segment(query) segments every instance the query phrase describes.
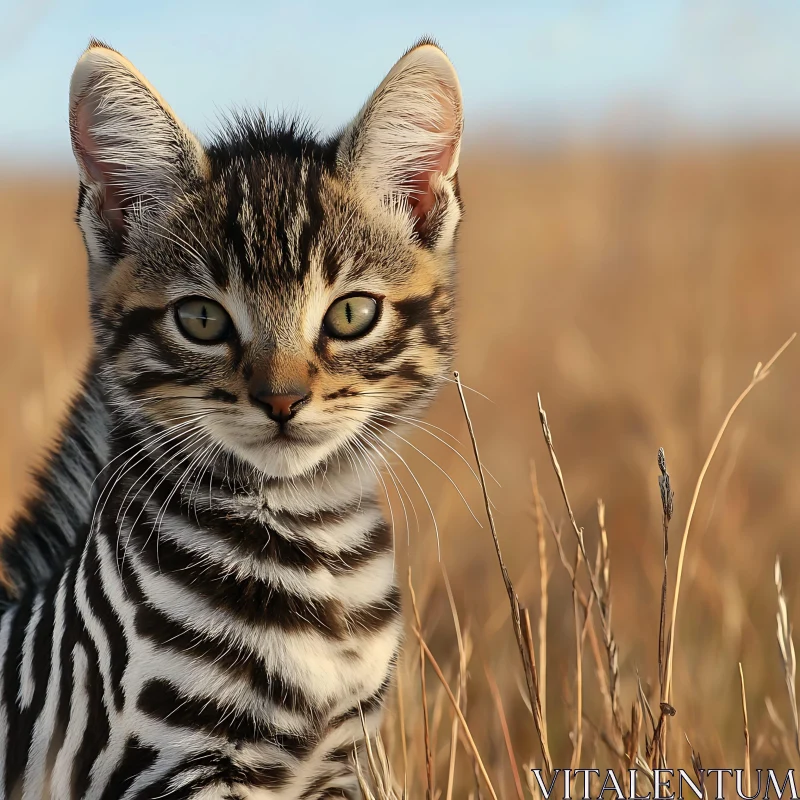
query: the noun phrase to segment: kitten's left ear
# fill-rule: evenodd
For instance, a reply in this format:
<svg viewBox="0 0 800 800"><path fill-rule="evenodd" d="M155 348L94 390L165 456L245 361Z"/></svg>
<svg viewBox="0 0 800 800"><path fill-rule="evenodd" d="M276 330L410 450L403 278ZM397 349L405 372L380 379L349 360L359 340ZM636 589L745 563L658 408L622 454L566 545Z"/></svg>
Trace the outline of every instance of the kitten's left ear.
<svg viewBox="0 0 800 800"><path fill-rule="evenodd" d="M425 41L415 47L399 60L342 135L337 154L338 165L356 184L367 201L380 204L402 214L408 223L410 236L414 232L425 246L435 249L451 247L461 213L457 173L463 123L461 88L454 67L440 48Z"/></svg>

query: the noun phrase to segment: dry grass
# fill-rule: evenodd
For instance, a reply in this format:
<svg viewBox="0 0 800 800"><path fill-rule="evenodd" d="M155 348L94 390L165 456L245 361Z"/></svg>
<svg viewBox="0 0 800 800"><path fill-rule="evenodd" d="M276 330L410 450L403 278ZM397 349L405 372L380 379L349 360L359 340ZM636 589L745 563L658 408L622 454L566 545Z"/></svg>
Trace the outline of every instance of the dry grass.
<svg viewBox="0 0 800 800"><path fill-rule="evenodd" d="M434 427L411 438L458 484L484 527L480 529L445 476L409 447L402 451L430 499L441 536L441 564L426 504L405 477L419 515L407 532L396 496L398 569L412 571L420 624L409 624L398 695L389 712L382 739L358 762L375 798L408 796L449 798L530 796L530 767L607 766L742 766L783 768L798 765L794 651L790 622L800 614L800 483L799 346L789 347L764 383L724 421L754 371L798 326L800 284L800 146L784 145L661 152L555 152L540 156L467 152L462 178L467 213L462 240L461 354L456 362L465 383L492 399L465 392L482 466L477 468L457 386L448 386L427 420ZM85 355L88 338L82 250L71 220L74 191L69 181L8 181L0 191L0 288L7 303L0 330L4 334L0 516L5 520L26 488L26 472L52 433ZM553 449L543 435L536 393L542 397ZM485 485L435 436L452 444L484 480ZM426 714L421 699L421 667L425 674ZM656 457L661 446L667 455L663 473Z"/></svg>

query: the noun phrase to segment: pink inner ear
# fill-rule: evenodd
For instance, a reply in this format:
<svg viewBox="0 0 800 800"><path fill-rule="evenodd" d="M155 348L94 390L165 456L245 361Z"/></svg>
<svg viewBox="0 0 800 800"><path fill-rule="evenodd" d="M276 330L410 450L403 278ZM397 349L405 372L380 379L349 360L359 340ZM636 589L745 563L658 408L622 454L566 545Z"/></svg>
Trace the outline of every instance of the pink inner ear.
<svg viewBox="0 0 800 800"><path fill-rule="evenodd" d="M427 216L433 209L436 199L434 190L431 183L433 175L446 172L452 162L454 146L450 144L443 148L435 160L433 165L427 169L411 174L405 182L409 190L408 203L415 221L415 226L418 231L422 226Z"/></svg>
<svg viewBox="0 0 800 800"><path fill-rule="evenodd" d="M452 164L455 150L455 139L448 137L449 140L432 159L426 159L425 169L409 174L405 182L409 190L408 203L415 221L415 228L420 232L429 213L433 210L436 200L435 192L431 182L434 175L448 172ZM429 122L421 127L435 134L449 133L454 136L457 123L456 101L444 86L440 86L435 95L441 110L441 117L433 123Z"/></svg>
<svg viewBox="0 0 800 800"><path fill-rule="evenodd" d="M75 138L82 165L90 181L100 188L100 212L112 228L121 231L124 227L124 219L123 210L126 204L124 196L113 184L117 170L115 165L100 158L99 148L91 132L93 112L87 99L80 101L75 111Z"/></svg>

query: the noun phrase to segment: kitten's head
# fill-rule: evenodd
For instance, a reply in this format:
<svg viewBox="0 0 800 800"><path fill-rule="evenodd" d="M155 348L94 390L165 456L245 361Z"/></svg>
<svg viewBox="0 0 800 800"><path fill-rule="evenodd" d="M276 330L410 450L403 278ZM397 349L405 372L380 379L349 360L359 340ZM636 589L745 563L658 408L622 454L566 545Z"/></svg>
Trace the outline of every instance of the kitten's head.
<svg viewBox="0 0 800 800"><path fill-rule="evenodd" d="M102 369L114 403L149 422L183 432L213 452L234 454L269 476L284 477L308 473L333 455L380 435L402 419L416 416L450 366L454 319L454 240L461 213L457 177L462 121L461 90L453 67L438 46L424 41L400 59L351 123L335 138L320 143L298 124L271 124L258 115L236 118L210 146L203 146L183 125L146 79L121 54L94 42L78 62L70 86L70 128L81 179L78 218L89 256L92 317Z"/></svg>

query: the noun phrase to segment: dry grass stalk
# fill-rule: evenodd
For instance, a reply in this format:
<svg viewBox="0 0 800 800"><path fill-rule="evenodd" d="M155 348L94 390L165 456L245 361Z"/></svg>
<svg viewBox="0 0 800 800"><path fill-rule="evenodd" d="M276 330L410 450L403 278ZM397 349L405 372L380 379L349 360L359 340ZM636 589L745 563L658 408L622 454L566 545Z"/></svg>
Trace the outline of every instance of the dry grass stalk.
<svg viewBox="0 0 800 800"><path fill-rule="evenodd" d="M504 584L508 595L515 635L522 660L532 709L541 702L537 697L538 689L534 680L529 648L526 645L522 630L521 615L521 607L503 558L496 529L478 446L459 374L454 371L454 376L470 436L484 500L485 509ZM552 765L544 741L543 734L534 714L534 723L544 763L546 777L548 782L552 773Z"/></svg>
<svg viewBox="0 0 800 800"><path fill-rule="evenodd" d="M554 447L552 435L548 423L546 413L542 405L541 398L537 393L538 410L544 438L566 507L572 528L576 536L579 549L587 567L592 596L596 600L601 622L601 630L608 661L608 681L613 713L615 701L618 709L619 669L617 644L611 626L611 606L610 599L603 590L598 577L591 568L586 549L583 529L578 526L567 492L563 474ZM619 733L623 736L622 725L615 712L614 717Z"/></svg>
<svg viewBox="0 0 800 800"><path fill-rule="evenodd" d="M552 435L548 425L546 412L543 408L540 395L537 394L538 410L545 440L547 445L551 460L567 510L571 524L576 535L581 554L588 566L590 562L586 550L583 529L579 527L568 497L562 471L554 449ZM587 570L589 575L593 593L597 599L600 594L596 584L596 577L591 570Z"/></svg>
<svg viewBox="0 0 800 800"><path fill-rule="evenodd" d="M468 635L462 635L459 618L448 575L446 570L442 564L442 570L452 617L454 622L459 660L459 681L456 693L456 699L462 714L466 715L467 697L467 668L472 649ZM459 728L459 716L454 715L451 727L451 734L447 788L445 796L446 800L452 800L454 787L455 769ZM473 771L478 779L477 768L473 757Z"/></svg>
<svg viewBox="0 0 800 800"><path fill-rule="evenodd" d="M639 744L642 721L642 707L638 697L632 703L630 729L626 744L626 760L629 767L636 764L638 753L639 755ZM626 788L631 788L627 783L627 769L625 774L626 780Z"/></svg>
<svg viewBox="0 0 800 800"><path fill-rule="evenodd" d="M606 731L601 729L588 717L584 717L584 721L592 728L598 738L613 755L628 769L635 766L650 782L652 787L654 780L653 770L648 763L641 755L638 748L641 724L637 720L641 718L633 715L641 712L632 711L632 721L639 725L636 732L636 738L631 745L631 735L626 733L625 750L621 750L611 739ZM633 752L633 761L629 761L628 748Z"/></svg>
<svg viewBox="0 0 800 800"><path fill-rule="evenodd" d="M406 779L408 775L408 760L407 739L405 713L402 669L397 668L397 697L401 744L403 773Z"/></svg>
<svg viewBox="0 0 800 800"><path fill-rule="evenodd" d="M656 726L656 722L646 694L641 682L641 677L637 674L637 695L641 706L647 713L647 717L651 727L651 732L654 734ZM645 737L646 753L649 759L652 752L652 742L647 742L647 733Z"/></svg>
<svg viewBox="0 0 800 800"><path fill-rule="evenodd" d="M576 553L575 565L573 571L573 583L572 587L573 605L573 617L575 633L576 659L575 694L576 695L575 726L573 733L573 749L570 767L573 771L579 767L582 753L583 735L583 645L586 627L589 621L588 608L585 618L585 624L580 623L580 607L576 582L580 570L581 558L581 553L579 549Z"/></svg>
<svg viewBox="0 0 800 800"><path fill-rule="evenodd" d="M765 697L765 706L769 720L773 725L778 734L778 742L788 763L794 762L796 756L796 752L793 739L770 697Z"/></svg>
<svg viewBox="0 0 800 800"><path fill-rule="evenodd" d="M606 656L609 667L604 666L600 647L594 627L591 623L591 608L594 601L594 594L586 595L578 583L574 569L567 559L560 533L542 500L543 514L552 533L560 560L584 612L584 632L588 637L592 653L597 679L597 686L601 694L609 723L613 727L617 742L614 752L621 752L624 735L623 726L619 713L619 677L618 654L615 641L611 638L611 648L607 649ZM595 570L602 588L604 598L609 599L605 609L610 618L610 563L604 517L604 508L602 501L598 501L598 513L601 518L601 545L598 549Z"/></svg>
<svg viewBox="0 0 800 800"><path fill-rule="evenodd" d="M666 702L661 702L660 707L659 718L654 730L652 750L652 765L653 769L662 769L666 767L666 737L667 721L669 717L675 716L676 712L674 708Z"/></svg>
<svg viewBox="0 0 800 800"><path fill-rule="evenodd" d="M663 554L663 577L661 594L658 645L658 670L660 686L660 709L659 720L654 732L652 768L665 768L667 763L666 716L674 714L674 709L668 704L665 661L666 647L666 617L669 568L669 527L674 507L674 493L671 487L670 478L667 469L664 448L659 448L657 459L660 475L658 480L662 507Z"/></svg>
<svg viewBox="0 0 800 800"><path fill-rule="evenodd" d="M358 709L364 735L363 750L367 757L367 764L370 775L366 775L359 758L359 745L353 748L353 757L359 784L364 800L405 800L406 793L399 794L396 788L389 760L380 733L372 735L368 732L362 709Z"/></svg>
<svg viewBox="0 0 800 800"><path fill-rule="evenodd" d="M728 426L737 409L755 387L769 376L771 368L796 337L794 332L768 361L764 366L759 362L755 367L751 381L739 395L727 413L712 444L697 480L688 513L681 541L669 631L669 640L667 644L666 702L670 702L671 698L673 667L673 659L676 637L676 628L677 614L687 541L699 494L707 471Z"/></svg>
<svg viewBox="0 0 800 800"><path fill-rule="evenodd" d="M594 627L591 622L592 618L591 610L595 594L586 595L578 583L578 577L574 567L568 562L560 533L542 501L542 511L553 536L561 563L568 576L573 589L573 600L577 599L584 611L583 638L588 637L591 648L597 679L597 685L602 697L609 724L613 726L613 731L616 742L610 749L618 755L623 770L628 768L623 755L625 734L619 712L619 670L617 645L612 635L609 646L606 650L608 667L604 666L600 647ZM598 516L601 528L601 541L596 560L595 571L604 601L604 612L610 624L611 607L610 602L610 562L607 535L605 528L605 509L602 501L598 501Z"/></svg>
<svg viewBox="0 0 800 800"><path fill-rule="evenodd" d="M664 449L660 448L658 452L658 466L661 474L658 480L662 504L663 551L664 569L661 598L658 649L658 662L659 678L661 686L661 702L668 702L665 693L666 685L665 662L666 611L667 599L668 577L669 537L669 525L672 517L674 505L674 493L671 487L669 474L667 470Z"/></svg>
<svg viewBox="0 0 800 800"><path fill-rule="evenodd" d="M610 635L604 638L607 667L603 663L603 657L592 620L591 609L595 596L592 592L587 596L579 586L574 569L567 559L560 531L548 511L543 499L539 495L539 500L542 516L547 523L555 542L560 561L567 574L585 614L584 631L589 638L597 679L597 685L602 697L609 725L617 742L610 749L619 757L622 770L629 768L624 756L625 730L620 711L619 687L620 683L618 648L611 627L611 592L610 559L605 518L605 506L602 500L597 500L597 509L600 539L595 561L594 572L602 602L601 616Z"/></svg>
<svg viewBox="0 0 800 800"><path fill-rule="evenodd" d="M538 678L542 718L547 720L547 620L549 601L549 567L547 555L546 539L544 531L544 517L541 496L539 490L535 464L531 458L530 465L530 476L533 496L535 521L536 525L538 559L540 582L538 632Z"/></svg>
<svg viewBox="0 0 800 800"><path fill-rule="evenodd" d="M431 720L431 748L434 764L435 766L437 753L439 752L439 734L447 703L444 692L441 685L437 685L433 706L433 710ZM442 794L437 790L436 795Z"/></svg>
<svg viewBox="0 0 800 800"><path fill-rule="evenodd" d="M527 608L522 608L522 632L531 670L532 680L534 686L533 701L529 709L534 719L534 726L540 734L539 741L544 762L545 772L548 777L552 774L552 760L550 755L546 721L543 715L540 699L541 693L539 686L530 615ZM531 702L530 695L526 699Z"/></svg>
<svg viewBox="0 0 800 800"><path fill-rule="evenodd" d="M739 668L741 692L741 698L743 718L744 746L744 766L745 792L748 796L752 796L751 789L751 750L747 706L744 675L741 662L739 662Z"/></svg>
<svg viewBox="0 0 800 800"><path fill-rule="evenodd" d="M490 692L496 708L511 768L518 800L524 800L522 787L519 775L519 771L504 710L500 693L495 679L490 670L485 668L486 677Z"/></svg>
<svg viewBox="0 0 800 800"><path fill-rule="evenodd" d="M541 793L535 781L533 770L536 767L533 761L522 764L526 780L526 784L529 792L532 798L537 798Z"/></svg>
<svg viewBox="0 0 800 800"><path fill-rule="evenodd" d="M417 637L423 651L444 689L458 718L465 736L478 766L480 773L493 800L497 800L497 795L494 789L483 761L465 718L435 658L428 647L418 629L414 627L413 632Z"/></svg>
<svg viewBox="0 0 800 800"><path fill-rule="evenodd" d="M422 640L420 637L420 673L421 693L424 735L425 760L426 766L427 796L428 800L433 800L434 774L433 758L431 749L426 680L425 673L425 656L422 645ZM422 629L421 622L416 601L416 597L411 577L411 568L408 572L408 582L412 603L412 607L415 621L418 631Z"/></svg>
<svg viewBox="0 0 800 800"><path fill-rule="evenodd" d="M788 608L783 588L780 560L776 559L775 565L774 578L778 596L777 629L777 636L787 689L793 726L795 752L800 756L800 722L798 716L798 711L796 689L796 678L797 666L792 627L788 614Z"/></svg>
<svg viewBox="0 0 800 800"><path fill-rule="evenodd" d="M600 533L600 543L598 549L598 563L596 568L598 588L600 589L599 606L604 630L608 629L608 636L604 635L604 641L608 666L608 689L600 682L601 690L609 699L611 718L620 742L624 740L625 734L621 716L619 656L618 648L611 626L612 609L611 594L610 559L605 518L605 503L599 498L597 504L597 514Z"/></svg>
<svg viewBox="0 0 800 800"><path fill-rule="evenodd" d="M691 763L697 780L702 792L703 799L708 800L708 793L705 784L706 772L702 764L702 761L700 755L693 747L687 736L686 737L686 741L689 746L691 754Z"/></svg>
<svg viewBox="0 0 800 800"><path fill-rule="evenodd" d="M353 755L356 773L358 780L361 793L364 800L376 800L375 796L370 787L358 756L358 748L354 748Z"/></svg>

